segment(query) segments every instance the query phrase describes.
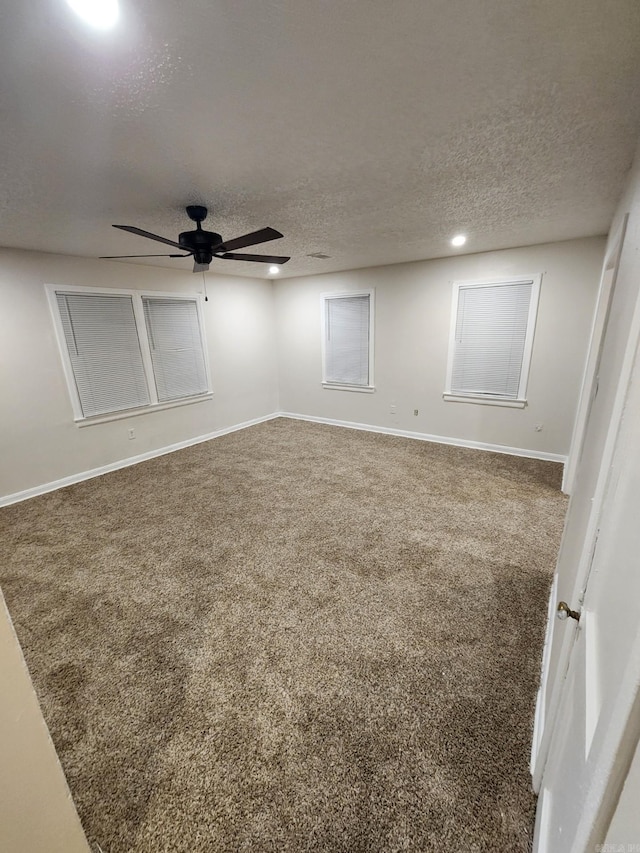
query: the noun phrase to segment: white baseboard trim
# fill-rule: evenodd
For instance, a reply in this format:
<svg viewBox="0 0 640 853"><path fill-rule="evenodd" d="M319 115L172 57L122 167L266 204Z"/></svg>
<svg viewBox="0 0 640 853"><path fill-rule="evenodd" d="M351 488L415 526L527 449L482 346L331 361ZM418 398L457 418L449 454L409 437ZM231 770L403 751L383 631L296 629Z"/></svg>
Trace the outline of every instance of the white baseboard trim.
<svg viewBox="0 0 640 853"><path fill-rule="evenodd" d="M549 668L551 648L551 641L556 612L558 576L555 572L548 601L547 622L540 671L540 680L536 700L534 719L534 724L530 762L530 771L532 778L532 784L535 794L539 793L542 778L543 768L540 758L540 747L543 733L545 729L545 711L546 707L547 679Z"/></svg>
<svg viewBox="0 0 640 853"><path fill-rule="evenodd" d="M0 507L16 503L80 482L194 445L280 417L396 436L418 440L450 445L562 463L566 463L566 456L545 452L524 449L391 428L287 412L275 412L268 415L220 429L216 431L128 458L15 493L0 497Z"/></svg>
<svg viewBox="0 0 640 853"><path fill-rule="evenodd" d="M566 495L570 496L572 491L573 485L573 479L568 462L569 457L567 455L567 461L564 466L563 478L562 479L561 491Z"/></svg>
<svg viewBox="0 0 640 853"><path fill-rule="evenodd" d="M274 419L280 416L276 413L264 416L217 430L210 433L147 452L57 480L12 494L0 497L0 507L16 503L80 482L160 456L168 454L197 444Z"/></svg>
<svg viewBox="0 0 640 853"><path fill-rule="evenodd" d="M391 435L424 441L498 453L555 462L565 464L567 457L563 455L542 451L531 450L449 437L422 433L379 426L285 412L280 412L277 416L287 418L337 426L353 429Z"/></svg>

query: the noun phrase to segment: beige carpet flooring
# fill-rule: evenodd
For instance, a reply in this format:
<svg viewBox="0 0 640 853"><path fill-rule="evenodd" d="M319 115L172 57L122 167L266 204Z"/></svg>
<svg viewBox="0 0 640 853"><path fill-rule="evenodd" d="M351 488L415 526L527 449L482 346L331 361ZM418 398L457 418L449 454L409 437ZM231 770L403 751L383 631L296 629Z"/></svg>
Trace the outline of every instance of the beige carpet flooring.
<svg viewBox="0 0 640 853"><path fill-rule="evenodd" d="M367 853L401 851L504 853L529 850L534 804L527 767L548 593L566 505L559 491L559 465L279 419L1 510L0 579L42 706L88 837L106 853L161 851Z"/></svg>

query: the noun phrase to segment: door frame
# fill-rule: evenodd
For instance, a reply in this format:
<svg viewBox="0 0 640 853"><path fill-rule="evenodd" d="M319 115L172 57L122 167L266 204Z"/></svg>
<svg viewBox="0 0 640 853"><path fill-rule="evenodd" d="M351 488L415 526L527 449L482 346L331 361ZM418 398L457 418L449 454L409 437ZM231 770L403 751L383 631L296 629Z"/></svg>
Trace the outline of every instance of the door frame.
<svg viewBox="0 0 640 853"><path fill-rule="evenodd" d="M579 606L582 602L596 542L603 502L606 494L612 462L640 338L640 289L635 300L634 310L613 404L612 415L607 431L591 509L580 554L570 606ZM561 701L575 635L576 627L565 631L562 637L556 674L553 684L547 684L548 672L546 667L555 619L555 602L550 600L540 685L537 697L530 767L534 792L539 792L548 757L551 740ZM585 421L573 431L572 453L579 457L586 429L595 374L599 361L609 309L609 298L612 292L612 286L603 291L601 282L600 300L608 303L603 307L600 303L595 311L599 319L593 333L599 331L600 338L593 337L588 358L588 379L585 377L580 403L581 409L579 416ZM624 217L606 254L602 275L615 263L617 267L612 283L618 278L623 261L622 249L628 220L628 212ZM545 714L546 697L550 690L548 710ZM551 594L555 590L555 574Z"/></svg>
<svg viewBox="0 0 640 853"><path fill-rule="evenodd" d="M591 332L588 354L569 451L563 474L562 491L570 495L574 487L592 401L595 380L601 357L606 329L611 308L611 300L617 280L619 265L629 216L628 212L623 218L613 239L608 246L603 264L595 312ZM606 274L609 269L615 270L611 280L607 283Z"/></svg>
<svg viewBox="0 0 640 853"><path fill-rule="evenodd" d="M640 739L640 626L638 626L605 732L602 736L574 837L570 841L566 853L583 853L594 850L604 841L619 800ZM624 366L627 377L624 398L624 417L619 419L616 433L615 454L607 471L610 488L604 501L607 517L615 517L617 508L625 504L629 497L618 485L625 475L624 462L634 450L638 466L637 426L640 422L640 294L635 305L633 328L635 346L626 350ZM544 795L537 808L533 850L537 853L546 853L545 801ZM604 553L598 557L606 564L616 557L611 551L617 541L608 535ZM547 773L554 773L553 762L549 762ZM554 780L546 777L544 781L552 788ZM589 597L587 593L585 608L589 607ZM627 365L627 355L632 361Z"/></svg>

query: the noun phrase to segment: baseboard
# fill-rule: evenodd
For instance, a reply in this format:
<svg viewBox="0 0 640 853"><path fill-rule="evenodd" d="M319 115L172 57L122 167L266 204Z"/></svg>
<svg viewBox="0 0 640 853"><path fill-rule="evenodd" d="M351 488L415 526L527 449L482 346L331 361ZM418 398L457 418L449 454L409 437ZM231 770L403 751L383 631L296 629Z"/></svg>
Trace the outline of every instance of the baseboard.
<svg viewBox="0 0 640 853"><path fill-rule="evenodd" d="M286 412L281 412L276 416L343 427L353 429L397 436L412 439L462 447L479 450L543 460L565 464L567 456L559 454L525 449L449 437L416 432L392 428L299 414Z"/></svg>
<svg viewBox="0 0 640 853"><path fill-rule="evenodd" d="M568 463L568 456L567 461L564 466L563 476L562 480L561 491L566 495L570 496L572 491L574 479Z"/></svg>
<svg viewBox="0 0 640 853"><path fill-rule="evenodd" d="M268 415L230 426L193 438L106 465L15 493L0 497L0 507L9 505L117 470L200 443L280 417L396 436L412 439L531 458L564 464L567 458L563 455L511 447L391 428L287 412L275 412Z"/></svg>
<svg viewBox="0 0 640 853"><path fill-rule="evenodd" d="M73 475L12 494L0 497L0 507L16 503L80 482L160 456L164 455L240 430L271 420L279 416L277 412L261 417L220 429L216 431L141 454Z"/></svg>
<svg viewBox="0 0 640 853"><path fill-rule="evenodd" d="M530 771L532 778L532 784L535 794L539 793L546 756L542 756L540 750L543 733L545 729L545 718L547 683L551 649L551 636L556 613L558 574L554 573L548 602L546 630L541 661L539 687L537 692L534 719L534 724L530 762Z"/></svg>

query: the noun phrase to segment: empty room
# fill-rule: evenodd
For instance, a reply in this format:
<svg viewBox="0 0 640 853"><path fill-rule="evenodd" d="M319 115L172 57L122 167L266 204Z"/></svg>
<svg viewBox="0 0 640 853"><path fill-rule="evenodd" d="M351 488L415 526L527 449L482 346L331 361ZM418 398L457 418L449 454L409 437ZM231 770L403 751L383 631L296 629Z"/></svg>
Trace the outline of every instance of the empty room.
<svg viewBox="0 0 640 853"><path fill-rule="evenodd" d="M640 528L640 6L633 0L571 2L229 2L121 0L8 0L1 14L0 307L0 850L4 853L303 853L585 853L640 850Z"/></svg>

